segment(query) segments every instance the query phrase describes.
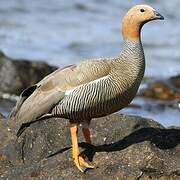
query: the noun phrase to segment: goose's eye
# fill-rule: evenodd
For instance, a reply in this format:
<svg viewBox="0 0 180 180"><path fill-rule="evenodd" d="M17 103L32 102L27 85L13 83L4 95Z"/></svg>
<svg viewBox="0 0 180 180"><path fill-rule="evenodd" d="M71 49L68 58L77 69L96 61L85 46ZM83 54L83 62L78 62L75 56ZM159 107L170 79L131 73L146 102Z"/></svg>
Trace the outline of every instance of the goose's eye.
<svg viewBox="0 0 180 180"><path fill-rule="evenodd" d="M142 13L146 11L144 9L140 9L140 13L141 11Z"/></svg>

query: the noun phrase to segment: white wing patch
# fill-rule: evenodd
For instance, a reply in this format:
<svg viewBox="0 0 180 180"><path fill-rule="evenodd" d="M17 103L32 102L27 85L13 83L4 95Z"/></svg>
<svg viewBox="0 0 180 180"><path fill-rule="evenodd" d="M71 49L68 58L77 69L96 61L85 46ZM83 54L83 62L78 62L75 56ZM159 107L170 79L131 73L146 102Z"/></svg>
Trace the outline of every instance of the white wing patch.
<svg viewBox="0 0 180 180"><path fill-rule="evenodd" d="M69 90L65 91L65 95L67 96L72 93L75 89L79 87L79 86L76 87Z"/></svg>
<svg viewBox="0 0 180 180"><path fill-rule="evenodd" d="M108 75L103 77L102 77L98 79L91 81L88 83L87 84L92 84L97 83L101 80L106 79L110 76ZM67 96L71 94L74 90L84 85L86 84L84 84L82 85L81 85L66 91L65 94Z"/></svg>

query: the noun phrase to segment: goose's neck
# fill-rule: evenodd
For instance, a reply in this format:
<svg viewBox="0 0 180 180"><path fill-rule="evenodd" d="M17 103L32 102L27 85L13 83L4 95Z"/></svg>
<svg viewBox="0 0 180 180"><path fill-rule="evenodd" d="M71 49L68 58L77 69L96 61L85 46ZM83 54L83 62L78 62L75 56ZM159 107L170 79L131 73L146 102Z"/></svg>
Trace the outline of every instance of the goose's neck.
<svg viewBox="0 0 180 180"><path fill-rule="evenodd" d="M142 79L145 69L145 60L143 48L141 42L139 38L138 42L136 39L136 41L124 40L124 43L122 52L120 56L113 61L114 66L113 71L115 75L116 76L120 76L118 77L125 78L131 76L131 79L136 78Z"/></svg>
<svg viewBox="0 0 180 180"><path fill-rule="evenodd" d="M140 40L138 41L133 41L125 40L124 42L124 46L123 50L121 54L118 58L115 58L112 62L113 67L111 73L111 77L116 83L117 87L118 87L123 91L127 89L134 89L133 92L135 91L136 92L144 75L145 69L145 59L142 45Z"/></svg>
<svg viewBox="0 0 180 180"><path fill-rule="evenodd" d="M122 54L121 55L121 59L123 59L127 62L125 63L132 63L138 66L141 64L144 64L144 59L145 61L143 47L141 41L141 31L143 24L136 21L130 16L125 16L122 23L122 33L124 41Z"/></svg>
<svg viewBox="0 0 180 180"><path fill-rule="evenodd" d="M122 24L122 33L124 40L137 41L141 40L140 39L141 27L142 29L143 24L138 22L139 21L134 20L133 17L129 16L125 16L123 19Z"/></svg>
<svg viewBox="0 0 180 180"><path fill-rule="evenodd" d="M136 40L129 40L125 39L123 44L123 48L121 56L122 60L123 59L127 62L134 61L132 62L136 62L137 60L137 62L144 61L144 52L142 44L140 39Z"/></svg>
<svg viewBox="0 0 180 180"><path fill-rule="evenodd" d="M130 76L133 76L135 79L138 75L140 79L142 78L144 74L145 64L145 60L143 48L141 41L141 30L142 24L137 23L139 22L134 21L132 17L126 16L125 16L123 20L122 27L122 33L124 41L122 53L121 52L120 56L113 61L114 66L113 70L115 75L116 74L118 76L124 76L124 77L132 75Z"/></svg>

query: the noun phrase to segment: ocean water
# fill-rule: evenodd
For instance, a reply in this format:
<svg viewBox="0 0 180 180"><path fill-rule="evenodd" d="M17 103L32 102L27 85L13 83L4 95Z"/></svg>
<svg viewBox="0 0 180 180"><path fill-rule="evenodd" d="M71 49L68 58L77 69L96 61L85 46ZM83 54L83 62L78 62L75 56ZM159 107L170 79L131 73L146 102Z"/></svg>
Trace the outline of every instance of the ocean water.
<svg viewBox="0 0 180 180"><path fill-rule="evenodd" d="M146 24L143 28L142 37L146 58L146 69L145 76L156 78L163 78L172 76L180 73L180 12L178 8L180 5L180 0L163 1L157 0L146 0L142 1L136 0L128 0L124 1L118 0L92 0L88 1L80 0L32 0L0 0L0 49L8 56L14 58L21 58L33 60L41 60L60 67L70 64L79 62L89 58L109 57L118 55L121 51L123 41L120 30L122 18L129 8L136 4L148 4L152 6L157 10L165 17L165 21L156 21ZM148 111L144 109L137 110L129 108L122 111L131 114L135 114L156 119L166 126L175 125L179 125L180 110L176 110L167 108L162 111ZM7 115L12 105L1 101L0 106L0 110ZM141 104L141 100L137 102ZM164 122L165 116L167 120Z"/></svg>
<svg viewBox="0 0 180 180"><path fill-rule="evenodd" d="M122 17L133 5L142 3L151 5L161 13L165 17L165 21L155 21L145 25L143 29L142 36L146 57L146 76L165 77L172 75L178 74L180 71L180 12L177 7L180 7L180 1L178 0L165 1L155 0L146 0L142 1L136 0L119 1L115 0L92 0L88 1L80 0L76 0L72 1L68 0L13 0L1 0L0 5L0 49L5 52L8 56L15 58L21 58L39 60L44 60L51 64L57 65L61 67L71 63L77 63L87 58L92 58L117 55L120 53L122 46L122 37L120 31Z"/></svg>

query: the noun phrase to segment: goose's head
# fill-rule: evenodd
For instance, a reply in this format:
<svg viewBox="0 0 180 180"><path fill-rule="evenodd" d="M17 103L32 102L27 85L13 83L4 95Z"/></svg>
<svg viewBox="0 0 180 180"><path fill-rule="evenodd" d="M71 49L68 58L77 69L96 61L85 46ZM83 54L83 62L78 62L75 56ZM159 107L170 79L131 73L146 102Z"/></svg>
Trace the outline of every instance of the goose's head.
<svg viewBox="0 0 180 180"><path fill-rule="evenodd" d="M137 5L133 7L127 12L128 13L124 16L123 20L122 29L123 36L125 39L134 40L139 39L141 29L144 24L150 21L155 20L162 20L165 18L153 8L151 6L145 5Z"/></svg>

